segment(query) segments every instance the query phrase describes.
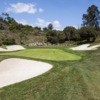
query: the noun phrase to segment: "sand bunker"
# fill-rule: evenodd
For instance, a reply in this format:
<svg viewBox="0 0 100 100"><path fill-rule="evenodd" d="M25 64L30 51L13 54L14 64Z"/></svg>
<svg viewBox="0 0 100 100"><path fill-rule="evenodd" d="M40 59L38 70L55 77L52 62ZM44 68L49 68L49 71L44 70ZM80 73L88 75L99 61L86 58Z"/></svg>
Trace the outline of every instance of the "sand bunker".
<svg viewBox="0 0 100 100"><path fill-rule="evenodd" d="M90 44L85 44L75 47L69 49L76 50L97 50L97 46L98 48L100 45L90 46Z"/></svg>
<svg viewBox="0 0 100 100"><path fill-rule="evenodd" d="M6 49L2 48L0 48L0 51L6 52L7 51L15 51L20 50L24 50L25 48L20 45L13 45L11 46L7 46Z"/></svg>
<svg viewBox="0 0 100 100"><path fill-rule="evenodd" d="M9 58L11 59L6 59L0 62L0 88L5 86L13 84L19 82L20 82L24 80L28 80L27 79L35 77L44 73L52 68L52 64L51 66L50 64L38 61L29 60L14 58Z"/></svg>

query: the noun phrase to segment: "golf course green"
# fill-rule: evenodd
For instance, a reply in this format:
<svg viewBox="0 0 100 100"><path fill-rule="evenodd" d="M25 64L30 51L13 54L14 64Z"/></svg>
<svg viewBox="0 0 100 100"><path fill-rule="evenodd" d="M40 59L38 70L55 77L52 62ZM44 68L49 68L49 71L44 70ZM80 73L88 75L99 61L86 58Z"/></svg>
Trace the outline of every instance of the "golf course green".
<svg viewBox="0 0 100 100"><path fill-rule="evenodd" d="M0 100L100 100L100 48L97 49L99 50L89 51L72 51L65 47L44 47L40 48L37 47L33 48L29 48L25 50L21 51L11 52L4 53L0 53L0 61L7 58L16 58L14 57L21 58L21 57L24 58L34 60L34 59L42 61L49 63L53 65L53 68L47 72L41 75L31 79L18 83L5 87L0 89Z"/></svg>
<svg viewBox="0 0 100 100"><path fill-rule="evenodd" d="M7 53L3 53L3 55L10 55L17 56L26 57L39 59L46 60L60 61L71 60L77 60L81 59L81 57L77 55L69 53L70 52L66 52L62 50L58 49L49 49L43 48L45 49L27 49L22 51L12 52Z"/></svg>

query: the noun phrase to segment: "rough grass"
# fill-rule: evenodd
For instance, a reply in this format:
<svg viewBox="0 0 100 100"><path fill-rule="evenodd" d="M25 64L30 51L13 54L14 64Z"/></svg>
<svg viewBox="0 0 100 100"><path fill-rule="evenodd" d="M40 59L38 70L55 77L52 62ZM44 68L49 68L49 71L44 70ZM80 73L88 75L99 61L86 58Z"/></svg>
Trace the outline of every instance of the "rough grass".
<svg viewBox="0 0 100 100"><path fill-rule="evenodd" d="M78 52L74 51L70 51L65 48L60 47L60 49L70 52L70 53L82 55L84 57L80 60L66 61L47 61L50 63L54 65L53 69L42 75L32 79L19 83L3 88L0 89L0 100L100 100L100 49L95 51L91 51L83 52L84 51ZM0 56L1 60L2 59L6 58L6 56Z"/></svg>

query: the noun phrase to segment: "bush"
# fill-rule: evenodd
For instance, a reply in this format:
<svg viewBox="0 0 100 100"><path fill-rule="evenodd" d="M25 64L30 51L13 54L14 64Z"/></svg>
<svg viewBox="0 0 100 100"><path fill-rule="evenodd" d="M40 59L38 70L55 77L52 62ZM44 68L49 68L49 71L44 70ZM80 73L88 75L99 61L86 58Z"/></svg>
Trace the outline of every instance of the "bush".
<svg viewBox="0 0 100 100"><path fill-rule="evenodd" d="M16 44L15 41L15 39L7 37L8 38L3 39L3 44L6 45L11 45Z"/></svg>
<svg viewBox="0 0 100 100"><path fill-rule="evenodd" d="M95 28L91 27L83 27L80 29L79 30L80 39L83 41L86 40L88 42L94 42L96 38L97 34L97 32Z"/></svg>
<svg viewBox="0 0 100 100"><path fill-rule="evenodd" d="M70 41L75 39L76 29L74 27L70 26L66 27L65 27L63 31L65 33L66 39L66 40Z"/></svg>
<svg viewBox="0 0 100 100"><path fill-rule="evenodd" d="M58 34L57 31L53 30L49 30L46 35L47 39L47 41L53 44L57 44L59 42L58 38Z"/></svg>
<svg viewBox="0 0 100 100"><path fill-rule="evenodd" d="M58 39L59 43L64 43L65 41L66 37L64 33L65 32L59 31L58 34Z"/></svg>

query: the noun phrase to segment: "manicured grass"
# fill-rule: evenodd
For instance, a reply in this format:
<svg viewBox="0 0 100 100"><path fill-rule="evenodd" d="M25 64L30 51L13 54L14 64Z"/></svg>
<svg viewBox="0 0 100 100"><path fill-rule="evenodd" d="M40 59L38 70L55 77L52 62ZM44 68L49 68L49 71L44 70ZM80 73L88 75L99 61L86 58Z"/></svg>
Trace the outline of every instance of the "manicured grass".
<svg viewBox="0 0 100 100"><path fill-rule="evenodd" d="M83 56L83 58L79 60L67 61L54 61L56 60L50 61L51 60L47 61L47 60L45 61L54 65L53 69L42 75L35 78L30 79L26 81L19 83L3 88L0 89L0 100L100 100L100 49L95 51L84 51L86 52L80 51L71 51L65 48L61 47L58 48L64 51ZM0 56L0 60L4 59L5 58L9 56ZM54 49L53 46L52 48ZM15 54L17 53L16 51ZM21 50L20 52L22 52Z"/></svg>
<svg viewBox="0 0 100 100"><path fill-rule="evenodd" d="M45 49L47 48L43 49L44 48L40 49L30 49L22 51L13 52L7 53L2 54L5 55L10 55L17 56L26 57L39 59L46 60L60 61L69 60L77 60L81 59L81 57L77 55L69 53L59 49Z"/></svg>

